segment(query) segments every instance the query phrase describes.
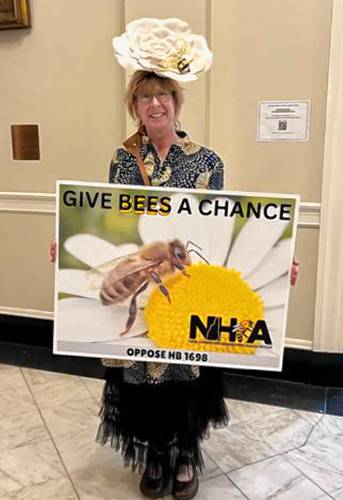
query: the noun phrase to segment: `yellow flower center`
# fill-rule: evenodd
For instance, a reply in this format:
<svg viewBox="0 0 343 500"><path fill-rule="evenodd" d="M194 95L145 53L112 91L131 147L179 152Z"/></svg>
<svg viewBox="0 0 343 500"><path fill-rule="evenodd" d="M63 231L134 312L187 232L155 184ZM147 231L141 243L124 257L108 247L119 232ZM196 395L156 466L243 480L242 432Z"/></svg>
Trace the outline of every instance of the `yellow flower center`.
<svg viewBox="0 0 343 500"><path fill-rule="evenodd" d="M189 44L183 40L179 39L176 44L176 49L173 54L161 61L159 61L159 66L167 70L177 70L181 73L186 73L190 71L189 66L193 59L192 59L190 51L191 49Z"/></svg>
<svg viewBox="0 0 343 500"><path fill-rule="evenodd" d="M241 273L234 269L227 269L223 267L203 264L193 264L187 268L188 277L178 272L163 281L170 295L171 303L156 287L150 295L145 310L145 319L148 326L148 337L160 348L181 349L227 353L254 354L259 341L252 344L246 345L251 332L251 327L256 321L264 318L264 307L262 299L242 278ZM221 318L222 325L230 325L231 318L236 318L235 334L230 337L229 333L222 333L218 340L208 340L198 328L195 340L190 338L190 324L192 315L198 316L203 324L207 326L207 320L209 316Z"/></svg>

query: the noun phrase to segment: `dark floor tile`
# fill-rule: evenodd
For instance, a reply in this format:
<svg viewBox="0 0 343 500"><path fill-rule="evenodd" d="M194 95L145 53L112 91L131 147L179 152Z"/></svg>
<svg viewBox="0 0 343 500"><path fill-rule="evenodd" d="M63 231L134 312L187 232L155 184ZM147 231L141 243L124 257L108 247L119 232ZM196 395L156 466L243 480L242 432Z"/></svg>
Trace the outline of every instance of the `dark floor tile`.
<svg viewBox="0 0 343 500"><path fill-rule="evenodd" d="M323 413L325 411L326 389L322 387L280 380L274 380L255 377L230 374L226 373L224 377L225 396L233 399L237 399L297 409Z"/></svg>
<svg viewBox="0 0 343 500"><path fill-rule="evenodd" d="M32 345L15 344L6 342L0 342L0 363L18 366L71 374L97 378L103 378L104 370L99 359L71 356L54 355L51 348L42 346Z"/></svg>
<svg viewBox="0 0 343 500"><path fill-rule="evenodd" d="M329 388L327 389L326 412L329 414L337 415L339 416L343 416L343 389L339 388Z"/></svg>

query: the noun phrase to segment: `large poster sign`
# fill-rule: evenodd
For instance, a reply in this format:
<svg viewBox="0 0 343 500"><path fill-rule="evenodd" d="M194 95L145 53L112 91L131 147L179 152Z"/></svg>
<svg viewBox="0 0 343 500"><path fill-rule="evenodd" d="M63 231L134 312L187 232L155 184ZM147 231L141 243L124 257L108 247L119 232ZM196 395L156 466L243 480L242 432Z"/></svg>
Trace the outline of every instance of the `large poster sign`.
<svg viewBox="0 0 343 500"><path fill-rule="evenodd" d="M297 195L211 191L203 190L167 189L60 181L57 187L57 230L58 256L56 268L54 353L98 357L271 370L281 370L286 325L289 288L289 275L294 249L299 200Z"/></svg>

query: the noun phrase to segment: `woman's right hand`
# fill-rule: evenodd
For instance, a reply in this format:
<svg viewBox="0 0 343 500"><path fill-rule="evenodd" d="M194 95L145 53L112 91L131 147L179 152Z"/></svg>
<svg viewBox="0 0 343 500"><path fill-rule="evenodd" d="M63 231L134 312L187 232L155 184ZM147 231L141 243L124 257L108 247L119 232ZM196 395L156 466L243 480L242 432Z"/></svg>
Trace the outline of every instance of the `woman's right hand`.
<svg viewBox="0 0 343 500"><path fill-rule="evenodd" d="M56 262L57 244L55 239L54 239L50 242L49 249L49 256L50 262L54 263Z"/></svg>

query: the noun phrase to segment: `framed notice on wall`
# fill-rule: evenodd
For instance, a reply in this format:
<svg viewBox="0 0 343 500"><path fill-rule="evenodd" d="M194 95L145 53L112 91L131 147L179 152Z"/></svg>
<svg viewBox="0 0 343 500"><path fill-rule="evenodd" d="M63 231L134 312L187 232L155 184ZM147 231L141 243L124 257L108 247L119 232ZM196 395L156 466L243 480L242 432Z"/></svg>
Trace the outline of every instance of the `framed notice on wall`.
<svg viewBox="0 0 343 500"><path fill-rule="evenodd" d="M304 141L308 141L309 135L310 105L310 100L304 101L262 101L258 103L257 132L257 141L263 142Z"/></svg>
<svg viewBox="0 0 343 500"><path fill-rule="evenodd" d="M54 353L111 358L273 370L281 370L286 325L289 288L289 275L294 249L299 200L297 195L152 188L60 181L57 186L57 208L56 235L59 250L56 268Z"/></svg>

